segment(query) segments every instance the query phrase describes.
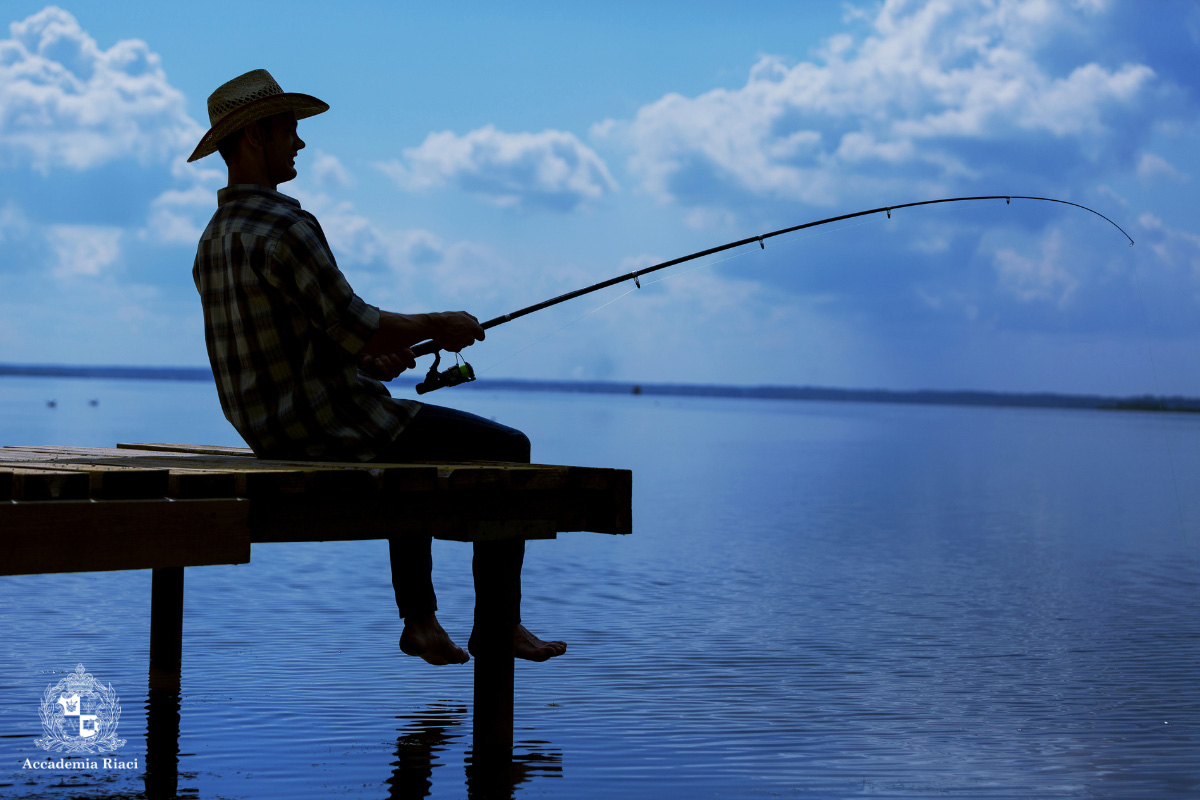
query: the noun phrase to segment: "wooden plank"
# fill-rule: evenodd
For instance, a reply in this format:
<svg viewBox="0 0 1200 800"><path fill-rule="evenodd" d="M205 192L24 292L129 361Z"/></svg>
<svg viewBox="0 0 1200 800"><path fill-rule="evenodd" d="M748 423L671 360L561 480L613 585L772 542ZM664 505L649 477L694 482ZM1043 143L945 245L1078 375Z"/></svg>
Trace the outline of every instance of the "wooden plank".
<svg viewBox="0 0 1200 800"><path fill-rule="evenodd" d="M0 574L35 574L83 571L99 571L245 563L251 558L247 521L250 501L235 499L209 500L139 500L15 502L0 505Z"/></svg>
<svg viewBox="0 0 1200 800"><path fill-rule="evenodd" d="M311 492L330 495L364 495L387 489L421 487L435 488L437 467L404 465L385 467L335 462L294 462L208 456L150 455L140 451L123 451L134 455L90 456L81 452L51 452L16 448L0 450L0 466L51 469L130 469L169 470L169 475L166 493L173 497L262 496L283 492Z"/></svg>
<svg viewBox="0 0 1200 800"><path fill-rule="evenodd" d="M409 471L409 476L424 481L430 475L436 475L436 467L430 464L386 464L371 462L269 460L236 456L192 454L122 449L89 448L61 452L59 458L54 458L49 451L38 448L36 453L30 450L11 454L10 459L23 461L53 459L55 463L100 463L118 465L138 465L150 468L236 470L294 471L315 470L354 472L370 471L376 473L400 469ZM334 481L358 481L362 479L337 476L328 479ZM6 463L6 449L0 449L0 464Z"/></svg>
<svg viewBox="0 0 1200 800"><path fill-rule="evenodd" d="M237 473L233 471L199 470L169 470L168 496L179 499L232 498L237 496Z"/></svg>
<svg viewBox="0 0 1200 800"><path fill-rule="evenodd" d="M413 492L432 492L438 488L438 471L436 466L430 465L386 465L380 468L380 492L385 495Z"/></svg>
<svg viewBox="0 0 1200 800"><path fill-rule="evenodd" d="M85 465L58 463L44 467L40 463L32 462L27 465L29 471L37 470L61 472L78 472L86 475L89 481L89 496L94 499L149 499L166 497L168 489L168 472L164 469L145 469L122 466L96 465Z"/></svg>
<svg viewBox="0 0 1200 800"><path fill-rule="evenodd" d="M309 518L281 511L293 527L288 530L274 528L271 540L338 538L371 538L424 529L442 538L465 540L496 537L551 536L556 532L587 530L608 533L631 532L632 475L628 470L489 462L464 462L408 464L272 461L237 456L106 448L45 447L0 448L0 468L13 471L11 495L23 499L62 497L67 488L56 488L48 477L40 485L29 480L18 496L16 470L57 472L85 470L99 495L115 497L123 492L144 496L161 490L120 489L111 473L147 471L168 475L165 493L175 497L241 496L262 500L285 497L289 503L299 502ZM378 519L365 519L361 513L349 513L354 529L349 531L337 516L326 513L322 506L344 510L347 501L377 500ZM415 497L423 492L432 502L413 505Z"/></svg>
<svg viewBox="0 0 1200 800"><path fill-rule="evenodd" d="M143 450L120 448L81 448L49 446L0 447L0 464L10 461L51 460L57 463L80 463L139 464L154 467L182 468L297 469L387 470L398 468L412 469L437 467L447 475L458 472L478 471L486 474L514 470L542 487L549 481L557 483L568 468L563 466L490 461L446 462L429 461L408 463L376 462L312 461L247 458L240 456Z"/></svg>
<svg viewBox="0 0 1200 800"><path fill-rule="evenodd" d="M452 491L465 491L485 489L498 489L522 491L540 489L553 489L567 484L568 472L565 467L534 465L507 464L494 466L464 465L439 465L439 478L444 487Z"/></svg>
<svg viewBox="0 0 1200 800"><path fill-rule="evenodd" d="M207 455L226 455L247 457L254 457L254 453L250 448L222 446L160 443L117 443L117 449L130 449L149 450Z"/></svg>
<svg viewBox="0 0 1200 800"><path fill-rule="evenodd" d="M316 469L333 469L348 470L361 469L360 465L335 462L305 462L271 461L224 456L191 456L183 454L154 454L129 451L133 455L126 455L119 451L104 451L94 450L89 453L52 452L25 448L0 448L0 465L25 466L32 464L85 466L102 465L117 467L140 467L150 469L239 471L252 470L281 471L300 471Z"/></svg>
<svg viewBox="0 0 1200 800"><path fill-rule="evenodd" d="M558 522L551 519L524 519L520 520L478 520L464 522L460 528L443 531L437 538L448 541L472 542L486 542L510 540L551 540L557 538Z"/></svg>
<svg viewBox="0 0 1200 800"><path fill-rule="evenodd" d="M11 445L0 448L0 455L30 453L39 454L73 456L111 453L122 454L123 451L111 451L106 448L80 447L52 445Z"/></svg>
<svg viewBox="0 0 1200 800"><path fill-rule="evenodd" d="M539 502L523 506L512 503L513 515L505 516L491 508L470 502L453 501L442 492L414 492L385 498L342 500L329 498L315 499L302 496L263 498L252 500L249 522L251 542L341 541L387 538L409 535L428 535L438 539L458 541L492 540L502 538L555 538L557 510Z"/></svg>
<svg viewBox="0 0 1200 800"><path fill-rule="evenodd" d="M90 496L90 480L87 474L74 471L59 471L44 469L13 469L12 473L13 479L11 494L12 500L31 501L74 500L84 500Z"/></svg>
<svg viewBox="0 0 1200 800"><path fill-rule="evenodd" d="M139 468L143 470L168 471L166 491L161 494L182 499L193 499L237 496L237 471L225 469L208 469L198 464L189 464L183 469L162 460L143 460L136 457L120 457L88 458L82 455L56 454L29 451L15 453L10 449L0 450L0 465L19 466L26 469L75 470L90 471L94 468ZM4 487L0 484L0 497L7 500L2 491Z"/></svg>
<svg viewBox="0 0 1200 800"><path fill-rule="evenodd" d="M241 462L245 461L244 457L226 454L218 455L210 455L122 448L52 446L44 445L38 446L24 446L0 447L0 459L9 454L19 457L23 454L57 455L62 457L119 459L126 460L141 458L153 458L184 462L194 461L198 459L213 458L223 461L235 460Z"/></svg>
<svg viewBox="0 0 1200 800"><path fill-rule="evenodd" d="M114 466L146 466L151 468L210 469L242 469L265 463L257 460L230 456L206 456L95 448L73 450L43 448L9 447L0 449L0 463L16 464L33 462L79 464L106 464Z"/></svg>

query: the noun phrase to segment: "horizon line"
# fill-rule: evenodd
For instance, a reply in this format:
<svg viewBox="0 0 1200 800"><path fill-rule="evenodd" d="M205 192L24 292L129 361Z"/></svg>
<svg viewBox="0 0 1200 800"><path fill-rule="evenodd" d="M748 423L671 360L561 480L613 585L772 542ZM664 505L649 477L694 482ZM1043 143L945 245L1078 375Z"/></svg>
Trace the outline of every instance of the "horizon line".
<svg viewBox="0 0 1200 800"><path fill-rule="evenodd" d="M472 390L514 390L666 396L701 396L755 399L790 399L797 400L959 405L994 405L999 406L1200 412L1200 399L1180 395L1160 396L1147 393L1125 396L1043 391L1006 391L963 389L930 389L898 390L878 388L862 389L802 385L760 384L650 383L626 380L507 378L485 378L458 386ZM209 366L137 366L115 365L13 364L0 363L0 376L203 381L213 380ZM407 373L388 383L415 385L421 378Z"/></svg>

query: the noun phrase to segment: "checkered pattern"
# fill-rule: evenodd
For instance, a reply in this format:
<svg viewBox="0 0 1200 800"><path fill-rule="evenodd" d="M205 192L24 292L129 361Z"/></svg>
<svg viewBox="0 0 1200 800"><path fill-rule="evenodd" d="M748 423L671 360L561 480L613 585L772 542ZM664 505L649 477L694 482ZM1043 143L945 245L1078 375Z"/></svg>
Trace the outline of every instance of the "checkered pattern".
<svg viewBox="0 0 1200 800"><path fill-rule="evenodd" d="M259 457L306 459L371 460L388 447L420 406L416 401L393 399L381 383L357 372L359 352L379 327L379 310L358 298L340 272L317 220L290 197L261 186L236 185L218 191L218 208L199 241L193 275L203 306L207 347L224 414Z"/></svg>

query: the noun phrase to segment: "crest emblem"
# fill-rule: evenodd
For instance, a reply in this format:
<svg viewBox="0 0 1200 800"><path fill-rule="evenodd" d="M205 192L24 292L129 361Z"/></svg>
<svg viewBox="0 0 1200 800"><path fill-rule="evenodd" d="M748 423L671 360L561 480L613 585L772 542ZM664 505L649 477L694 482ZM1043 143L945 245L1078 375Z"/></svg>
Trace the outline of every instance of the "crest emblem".
<svg viewBox="0 0 1200 800"><path fill-rule="evenodd" d="M47 686L40 709L45 736L35 742L44 749L71 754L94 754L113 751L125 744L125 740L116 738L116 729L120 714L118 699L111 683L106 687L98 681L79 664L74 671L57 683Z"/></svg>

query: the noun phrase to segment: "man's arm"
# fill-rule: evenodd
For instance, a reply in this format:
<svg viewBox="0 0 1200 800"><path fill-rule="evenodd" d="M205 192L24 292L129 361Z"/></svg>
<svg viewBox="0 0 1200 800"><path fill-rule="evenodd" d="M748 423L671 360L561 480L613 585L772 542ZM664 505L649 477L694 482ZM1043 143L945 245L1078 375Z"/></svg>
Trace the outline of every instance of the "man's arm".
<svg viewBox="0 0 1200 800"><path fill-rule="evenodd" d="M443 350L457 352L470 345L485 338L485 331L474 316L466 312L444 312L413 314L399 314L381 310L379 329L362 349L364 355L378 355L401 352L426 339L432 339Z"/></svg>
<svg viewBox="0 0 1200 800"><path fill-rule="evenodd" d="M465 312L442 312L406 315L380 310L379 327L360 353L359 367L364 373L381 380L391 380L407 369L415 367L415 358L410 349L412 345L430 338L445 350L457 352L486 336L476 317Z"/></svg>
<svg viewBox="0 0 1200 800"><path fill-rule="evenodd" d="M442 312L419 314L398 314L380 310L380 327L362 349L360 365L369 372L394 377L404 370L415 366L415 359L410 350L411 346L430 338L443 349L454 353L485 338L485 332L474 316L465 312Z"/></svg>

